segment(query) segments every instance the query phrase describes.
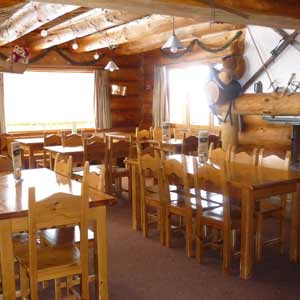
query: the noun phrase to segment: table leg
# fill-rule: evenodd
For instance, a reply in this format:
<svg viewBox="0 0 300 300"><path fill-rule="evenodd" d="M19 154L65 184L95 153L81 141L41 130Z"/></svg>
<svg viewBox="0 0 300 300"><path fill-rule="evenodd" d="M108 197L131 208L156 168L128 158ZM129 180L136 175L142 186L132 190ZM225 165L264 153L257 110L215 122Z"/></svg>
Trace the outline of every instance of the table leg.
<svg viewBox="0 0 300 300"><path fill-rule="evenodd" d="M13 248L12 239L11 220L2 220L0 223L0 249L1 269L2 285L3 295L3 299L15 299L16 297L15 277L14 272L14 261Z"/></svg>
<svg viewBox="0 0 300 300"><path fill-rule="evenodd" d="M244 279L249 279L252 274L254 250L254 202L253 195L252 191L247 189L242 189L242 210L241 223L242 221L241 228L241 249L240 272L240 277Z"/></svg>
<svg viewBox="0 0 300 300"><path fill-rule="evenodd" d="M95 262L96 274L96 299L103 300L108 300L108 278L107 255L107 244L106 221L106 207L103 206L96 208L96 242L97 244L95 248L96 253L95 258L96 264Z"/></svg>
<svg viewBox="0 0 300 300"><path fill-rule="evenodd" d="M289 254L290 260L295 262L299 260L300 258L300 219L300 184L297 184L297 189L295 193L293 193L292 197L291 218L291 232L290 241Z"/></svg>
<svg viewBox="0 0 300 300"><path fill-rule="evenodd" d="M132 209L132 227L134 230L138 230L138 226L137 213L138 213L137 206L137 180L136 167L135 165L131 165L131 178L132 188L131 193L132 197L131 201Z"/></svg>
<svg viewBox="0 0 300 300"><path fill-rule="evenodd" d="M34 162L33 155L33 151L31 147L28 147L29 159L29 169L35 168L34 167Z"/></svg>

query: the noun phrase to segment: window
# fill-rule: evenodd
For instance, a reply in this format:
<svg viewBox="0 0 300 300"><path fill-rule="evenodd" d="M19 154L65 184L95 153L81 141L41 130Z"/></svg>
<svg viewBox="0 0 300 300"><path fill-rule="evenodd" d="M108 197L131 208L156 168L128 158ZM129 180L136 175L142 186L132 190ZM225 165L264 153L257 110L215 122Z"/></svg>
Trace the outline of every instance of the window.
<svg viewBox="0 0 300 300"><path fill-rule="evenodd" d="M91 128L95 127L94 120L93 106L94 84L94 72L85 73L75 72L26 72L23 74L4 74L4 90L5 112L7 132L23 131L61 129L70 129L75 127L82 128Z"/></svg>
<svg viewBox="0 0 300 300"><path fill-rule="evenodd" d="M170 103L170 122L178 124L194 125L211 126L212 121L211 114L206 98L205 91L205 85L209 78L209 67L204 65L198 65L184 68L170 68L168 72L169 95Z"/></svg>

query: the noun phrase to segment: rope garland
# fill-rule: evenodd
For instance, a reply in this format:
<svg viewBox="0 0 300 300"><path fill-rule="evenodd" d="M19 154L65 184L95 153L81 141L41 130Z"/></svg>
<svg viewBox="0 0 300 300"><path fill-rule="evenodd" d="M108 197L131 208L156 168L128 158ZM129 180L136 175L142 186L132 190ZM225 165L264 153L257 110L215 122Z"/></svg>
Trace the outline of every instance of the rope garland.
<svg viewBox="0 0 300 300"><path fill-rule="evenodd" d="M178 53L174 53L174 54L171 53L167 50L162 50L161 48L161 53L166 57L175 59L181 57L187 53L190 52L192 52L193 47L196 45L203 50L212 53L217 53L222 51L226 49L236 40L242 35L242 31L238 31L234 36L234 37L224 44L223 46L215 48L207 46L198 39L196 39L192 40L188 47L185 50Z"/></svg>

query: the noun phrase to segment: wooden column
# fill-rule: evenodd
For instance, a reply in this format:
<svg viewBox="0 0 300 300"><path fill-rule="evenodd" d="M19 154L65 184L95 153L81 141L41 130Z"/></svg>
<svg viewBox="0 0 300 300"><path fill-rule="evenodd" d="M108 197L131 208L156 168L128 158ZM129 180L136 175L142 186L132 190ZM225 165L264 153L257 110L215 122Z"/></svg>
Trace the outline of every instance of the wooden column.
<svg viewBox="0 0 300 300"><path fill-rule="evenodd" d="M221 135L222 147L225 151L229 145L237 145L238 141L238 117L236 114L232 114L232 125L230 122L229 117L228 120L227 119L226 123L223 123L221 129Z"/></svg>

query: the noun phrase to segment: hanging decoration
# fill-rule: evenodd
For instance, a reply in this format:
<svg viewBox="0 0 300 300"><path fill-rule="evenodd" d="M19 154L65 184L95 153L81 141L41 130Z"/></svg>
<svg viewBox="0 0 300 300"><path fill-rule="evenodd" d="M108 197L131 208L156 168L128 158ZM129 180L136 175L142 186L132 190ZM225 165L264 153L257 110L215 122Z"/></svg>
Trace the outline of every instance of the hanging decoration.
<svg viewBox="0 0 300 300"><path fill-rule="evenodd" d="M23 46L15 45L11 53L11 56L6 59L8 61L12 61L10 62L17 63L28 64L29 60L29 50L28 48Z"/></svg>
<svg viewBox="0 0 300 300"><path fill-rule="evenodd" d="M161 53L166 57L175 59L181 57L187 53L190 52L192 52L194 46L197 46L203 50L212 53L217 53L222 51L226 49L236 40L242 35L242 31L238 31L230 40L223 45L224 46L214 48L206 45L203 43L198 39L194 39L189 45L186 49L180 52L175 53L171 53L168 51L161 49Z"/></svg>
<svg viewBox="0 0 300 300"><path fill-rule="evenodd" d="M32 64L36 63L41 60L45 57L51 52L55 52L65 60L72 65L77 66L93 66L97 64L99 60L103 59L106 55L105 53L101 54L97 54L100 56L97 60L93 57L91 60L82 62L83 61L77 61L73 59L69 56L69 53L73 53L71 54L74 55L74 53L67 50L63 50L57 47L53 47L48 49L47 49L35 56L28 59L28 64ZM1 51L0 53L0 57L1 59L6 61L9 57L3 53Z"/></svg>

